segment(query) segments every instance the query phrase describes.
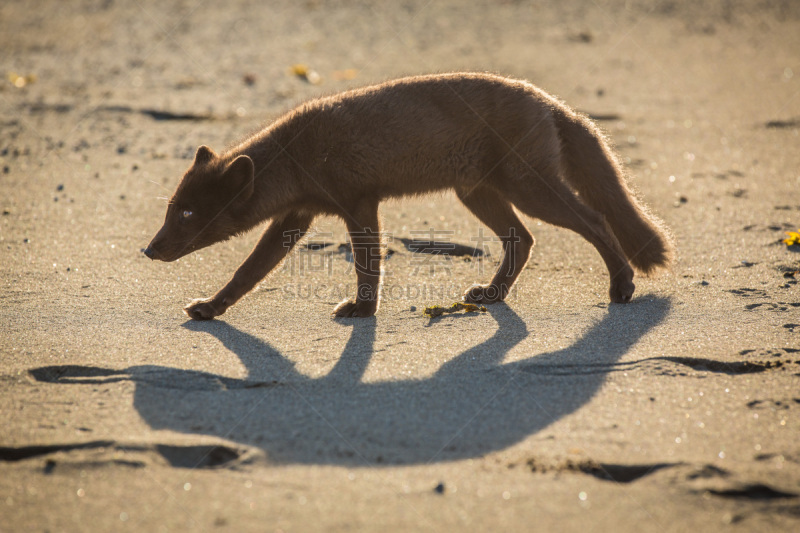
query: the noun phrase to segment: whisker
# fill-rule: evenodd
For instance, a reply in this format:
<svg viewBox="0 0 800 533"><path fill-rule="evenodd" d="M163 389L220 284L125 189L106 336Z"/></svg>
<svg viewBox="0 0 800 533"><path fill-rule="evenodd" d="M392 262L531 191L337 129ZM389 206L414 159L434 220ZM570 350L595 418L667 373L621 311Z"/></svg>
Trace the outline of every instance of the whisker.
<svg viewBox="0 0 800 533"><path fill-rule="evenodd" d="M148 180L149 182L154 184L169 192L171 192L167 187L162 184L157 182L153 180Z"/></svg>

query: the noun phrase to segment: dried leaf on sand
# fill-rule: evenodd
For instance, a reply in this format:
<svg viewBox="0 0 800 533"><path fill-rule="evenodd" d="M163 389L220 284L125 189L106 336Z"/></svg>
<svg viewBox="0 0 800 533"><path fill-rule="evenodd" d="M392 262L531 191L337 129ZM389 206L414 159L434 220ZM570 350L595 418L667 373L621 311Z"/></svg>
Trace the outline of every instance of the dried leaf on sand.
<svg viewBox="0 0 800 533"><path fill-rule="evenodd" d="M470 303L456 302L448 307L439 306L437 305L426 307L423 313L425 317L434 318L445 314L456 313L462 311L467 313L474 312L486 312L487 310L485 306L480 306Z"/></svg>

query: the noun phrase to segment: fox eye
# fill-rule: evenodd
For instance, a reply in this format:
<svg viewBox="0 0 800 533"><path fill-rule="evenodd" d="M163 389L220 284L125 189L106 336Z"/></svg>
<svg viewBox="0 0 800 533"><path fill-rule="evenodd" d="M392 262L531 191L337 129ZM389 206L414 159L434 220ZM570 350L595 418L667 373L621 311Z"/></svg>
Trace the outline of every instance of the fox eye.
<svg viewBox="0 0 800 533"><path fill-rule="evenodd" d="M182 218L185 219L186 219L192 216L192 211L188 210L184 210L182 213Z"/></svg>

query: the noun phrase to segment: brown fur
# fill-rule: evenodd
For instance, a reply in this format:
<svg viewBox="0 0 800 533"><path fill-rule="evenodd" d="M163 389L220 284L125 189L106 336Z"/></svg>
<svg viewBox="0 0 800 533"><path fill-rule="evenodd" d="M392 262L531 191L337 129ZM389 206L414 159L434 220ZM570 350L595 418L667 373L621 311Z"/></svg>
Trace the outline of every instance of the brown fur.
<svg viewBox="0 0 800 533"><path fill-rule="evenodd" d="M632 265L645 274L671 263L671 239L661 223L641 206L629 189L616 158L595 124L528 82L486 74L458 73L406 78L310 101L291 111L260 132L220 155L202 146L170 201L164 225L144 252L151 258L169 261L247 230L270 218L272 222L253 251L226 286L212 298L196 301L185 308L191 319L209 319L219 315L246 294L278 264L320 213L341 216L350 232L357 274L358 298L340 303L334 311L337 316L372 316L377 310L380 279L380 225L377 206L385 199L453 189L467 208L501 238L505 250L502 264L489 284L467 289L465 301L488 304L504 299L527 261L534 241L515 211L576 231L596 247L610 272L610 299L615 302L629 302L634 290Z"/></svg>

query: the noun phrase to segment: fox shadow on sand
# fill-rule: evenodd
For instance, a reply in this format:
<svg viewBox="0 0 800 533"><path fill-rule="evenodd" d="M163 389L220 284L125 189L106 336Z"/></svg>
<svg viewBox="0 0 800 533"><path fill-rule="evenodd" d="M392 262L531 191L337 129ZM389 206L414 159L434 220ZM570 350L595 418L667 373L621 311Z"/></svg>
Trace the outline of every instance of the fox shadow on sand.
<svg viewBox="0 0 800 533"><path fill-rule="evenodd" d="M377 321L373 318L353 320L351 336L334 368L324 377L310 378L296 371L293 364L267 342L220 321L184 323L186 329L217 338L243 362L249 375L243 380L210 373L148 365L116 370L87 367L42 368L31 371L36 379L59 383L100 383L123 380L135 381L134 407L153 429L167 429L189 434L210 435L263 449L271 461L282 463L366 465L385 464L419 464L475 457L512 446L584 406L596 393L618 360L669 314L670 299L649 296L639 298L626 305L610 305L605 316L569 347L504 364L505 354L529 335L528 326L511 308L502 303L491 307L489 313L498 326L491 338L463 352L443 365L433 376L422 379L402 379L365 383L362 379L373 352ZM446 320L470 320L465 317L450 316L432 320L431 328ZM404 353L410 363L425 354Z"/></svg>

